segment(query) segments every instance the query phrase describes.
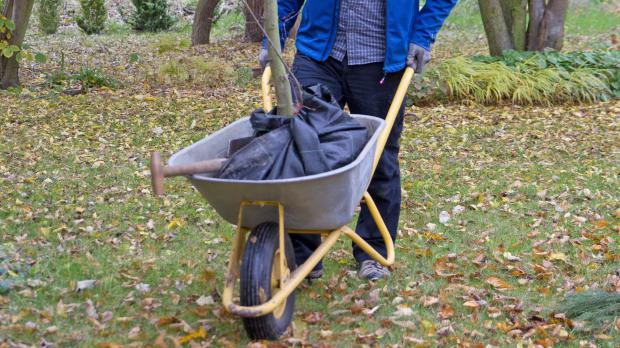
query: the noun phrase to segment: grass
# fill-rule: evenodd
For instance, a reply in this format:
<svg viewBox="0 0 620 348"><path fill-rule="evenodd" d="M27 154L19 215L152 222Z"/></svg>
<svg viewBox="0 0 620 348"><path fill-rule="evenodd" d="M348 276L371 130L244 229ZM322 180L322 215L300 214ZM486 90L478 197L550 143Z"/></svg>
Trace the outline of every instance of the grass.
<svg viewBox="0 0 620 348"><path fill-rule="evenodd" d="M588 9L578 9L568 13L566 21L566 30L570 33L578 33L581 35L590 35L602 33L607 33L611 34L615 32L617 34L620 29L620 13L618 12L614 13L608 10Z"/></svg>
<svg viewBox="0 0 620 348"><path fill-rule="evenodd" d="M613 119L620 109L618 102L577 108L506 108L450 106L415 110L416 118L409 118L403 140L403 186L405 190L397 264L391 279L371 286L356 279L348 241L342 240L328 257L325 278L300 291L293 337L299 338L309 329L308 342L328 341L338 346L360 343L358 336L384 344L405 344L415 339L452 345L456 339L510 346L519 342L512 337L513 317L526 328L530 312L552 307L566 292L591 287L609 288L617 264L618 220L613 215L620 203L617 193L619 161L611 151L619 130ZM165 200L152 199L146 174L148 150L175 151L230 122L236 117L222 110L205 119L203 111L237 103L235 95L200 100L166 96L147 98L105 94L45 99L2 96L3 105L11 105L8 113L2 113L2 166L0 224L3 245L12 247L11 265L32 265L27 275L15 281L15 288L3 298L1 334L15 342L38 342L40 336L61 346L91 346L97 343L153 342L161 332L176 339L186 334L181 327L153 324L158 321L183 320L193 330L208 323L208 343L240 345L248 341L239 322L223 314L219 304L201 307L194 302L201 296L218 296L233 232L183 179L169 180ZM397 311L396 296L412 309L415 315L393 320L411 328L392 325L382 329ZM436 219L442 210L451 211L456 204L467 209L444 226ZM351 309L355 300L366 308L381 305L369 318ZM490 276L502 279L512 287L502 292L485 282ZM96 287L80 292L74 291L77 280L97 279ZM570 346L583 339L564 327L570 337L550 336ZM91 300L96 308L98 325L88 318L85 301ZM462 304L470 300L486 301L487 306L473 311ZM302 319L314 312L324 313L323 321L308 323ZM142 282L150 285L150 290L142 295L134 287ZM618 344L616 339L597 341L601 346ZM518 262L506 260L506 252L522 259ZM430 298L438 298L439 305L423 305ZM371 290L379 291L379 300L371 300ZM129 337L130 330L139 326L140 334ZM486 259L480 265L472 263L481 255ZM540 332L532 340L547 339ZM522 311L509 309L520 303ZM431 232L427 223L438 225ZM255 92L252 103L259 103Z"/></svg>

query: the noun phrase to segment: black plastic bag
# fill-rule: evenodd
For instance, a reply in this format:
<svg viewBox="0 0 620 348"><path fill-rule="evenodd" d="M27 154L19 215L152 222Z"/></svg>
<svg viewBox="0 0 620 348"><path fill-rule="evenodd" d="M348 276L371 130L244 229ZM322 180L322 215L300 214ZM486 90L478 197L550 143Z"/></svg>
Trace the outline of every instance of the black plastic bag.
<svg viewBox="0 0 620 348"><path fill-rule="evenodd" d="M250 120L257 137L235 153L231 157L220 170L217 177L221 178L243 180L266 180L291 178L322 173L339 168L354 161L367 142L368 132L366 128L342 110L327 88L319 84L304 89L303 108L296 117L276 116L276 109L267 115L263 109L258 109L252 113Z"/></svg>

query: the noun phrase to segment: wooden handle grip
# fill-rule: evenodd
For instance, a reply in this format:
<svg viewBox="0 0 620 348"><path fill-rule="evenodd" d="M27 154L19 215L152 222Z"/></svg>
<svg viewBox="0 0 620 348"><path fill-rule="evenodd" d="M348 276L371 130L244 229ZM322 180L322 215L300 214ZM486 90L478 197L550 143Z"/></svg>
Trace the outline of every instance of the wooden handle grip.
<svg viewBox="0 0 620 348"><path fill-rule="evenodd" d="M199 174L200 173L214 172L219 170L227 159L222 158L218 158L209 160L197 162L189 164L173 166L164 166L163 171L164 177L171 177L183 175Z"/></svg>
<svg viewBox="0 0 620 348"><path fill-rule="evenodd" d="M171 177L183 175L189 175L203 173L214 172L219 170L227 159L221 158L197 162L185 165L171 166L163 166L160 153L156 152L151 152L151 161L150 165L152 186L154 195L158 196L163 195L164 191L163 181L165 177Z"/></svg>

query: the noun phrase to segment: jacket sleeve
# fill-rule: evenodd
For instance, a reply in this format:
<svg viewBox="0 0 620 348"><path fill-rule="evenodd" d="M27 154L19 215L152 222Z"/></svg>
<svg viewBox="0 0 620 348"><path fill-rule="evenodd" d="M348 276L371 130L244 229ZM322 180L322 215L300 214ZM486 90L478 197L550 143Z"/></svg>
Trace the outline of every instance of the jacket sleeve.
<svg viewBox="0 0 620 348"><path fill-rule="evenodd" d="M280 37L280 41L282 49L284 49L286 40L290 32L294 25L299 14L301 8L305 0L278 0L278 15L279 21L278 21ZM266 38L263 38L263 48L267 48L267 42Z"/></svg>
<svg viewBox="0 0 620 348"><path fill-rule="evenodd" d="M422 47L428 51L435 40L436 36L448 15L457 2L457 0L427 0L425 4L416 17L413 23L412 33L410 42Z"/></svg>

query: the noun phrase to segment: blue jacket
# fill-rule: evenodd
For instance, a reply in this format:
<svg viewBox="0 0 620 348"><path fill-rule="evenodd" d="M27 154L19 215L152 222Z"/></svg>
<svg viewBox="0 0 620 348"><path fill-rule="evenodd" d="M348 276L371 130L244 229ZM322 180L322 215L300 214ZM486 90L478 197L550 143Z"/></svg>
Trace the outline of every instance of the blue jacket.
<svg viewBox="0 0 620 348"><path fill-rule="evenodd" d="M430 51L431 45L434 41L438 32L457 0L427 0L423 8L419 10L419 0L386 0L386 55L384 65L385 73L401 71L405 66L409 44L413 43ZM296 42L298 52L319 61L325 61L329 56L335 41L340 9L340 0L306 0L303 8L301 23L297 33ZM305 0L278 0L278 13L280 20L280 29L282 48L288 33L293 27L300 9Z"/></svg>

